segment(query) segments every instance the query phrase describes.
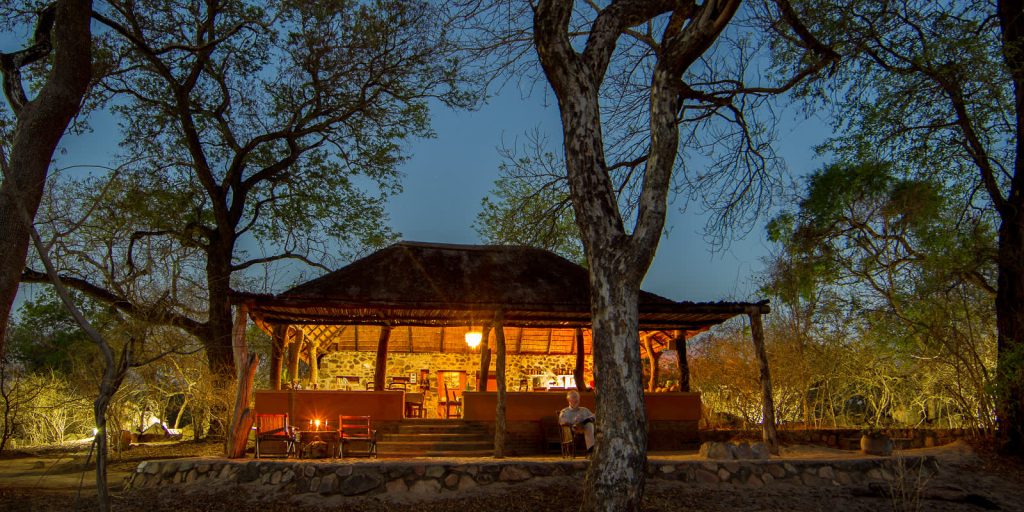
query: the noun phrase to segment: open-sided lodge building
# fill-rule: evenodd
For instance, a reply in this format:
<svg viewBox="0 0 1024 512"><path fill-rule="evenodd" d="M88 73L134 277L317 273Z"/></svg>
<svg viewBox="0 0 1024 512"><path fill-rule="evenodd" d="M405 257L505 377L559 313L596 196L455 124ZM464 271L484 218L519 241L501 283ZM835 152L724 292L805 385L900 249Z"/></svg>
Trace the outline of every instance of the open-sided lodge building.
<svg viewBox="0 0 1024 512"><path fill-rule="evenodd" d="M593 408L591 346L588 270L547 250L516 246L478 246L401 242L378 251L343 268L274 296L243 294L234 298L256 325L272 336L270 389L256 391L256 412L287 412L296 423L321 419L332 422L340 414L368 414L383 433L411 417L437 418L454 417L485 424L493 432L495 418L498 328L504 333L507 439L507 454L530 453L540 448L538 421L564 407L566 389L579 387L584 405ZM736 315L767 313L767 304L677 302L643 291L639 297L640 352L646 357L649 386L645 399L652 449L677 449L695 444L701 408L699 394L688 392L684 340ZM479 345L471 347L472 333L481 333Z"/></svg>

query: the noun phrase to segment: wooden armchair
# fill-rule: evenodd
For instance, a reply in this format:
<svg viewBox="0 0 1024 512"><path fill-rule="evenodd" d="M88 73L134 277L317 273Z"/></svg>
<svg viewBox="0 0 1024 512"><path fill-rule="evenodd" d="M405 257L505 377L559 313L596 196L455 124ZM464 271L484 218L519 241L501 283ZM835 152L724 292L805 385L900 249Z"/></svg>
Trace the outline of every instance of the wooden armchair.
<svg viewBox="0 0 1024 512"><path fill-rule="evenodd" d="M339 417L339 428L338 432L339 442L339 456L343 458L346 454L346 448L352 449L350 445L357 445L364 444L366 448L365 452L361 451L354 452L348 452L349 455L357 455L371 457L376 457L376 430L372 429L370 416L347 416L343 415Z"/></svg>
<svg viewBox="0 0 1024 512"><path fill-rule="evenodd" d="M255 441L255 457L260 458L265 455L282 455L286 458L295 451L295 441L290 428L287 414L256 414L254 425L256 430Z"/></svg>

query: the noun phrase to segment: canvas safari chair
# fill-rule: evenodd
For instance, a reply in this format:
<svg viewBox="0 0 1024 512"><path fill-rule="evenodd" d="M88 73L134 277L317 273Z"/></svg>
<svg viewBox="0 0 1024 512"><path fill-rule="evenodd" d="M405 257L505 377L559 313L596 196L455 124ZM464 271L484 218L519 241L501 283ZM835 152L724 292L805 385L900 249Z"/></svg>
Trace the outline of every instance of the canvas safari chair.
<svg viewBox="0 0 1024 512"><path fill-rule="evenodd" d="M287 414L256 414L254 425L256 430L255 439L255 457L260 458L266 455L275 455L287 457L293 453L295 448L295 441L290 428Z"/></svg>
<svg viewBox="0 0 1024 512"><path fill-rule="evenodd" d="M376 458L376 430L372 429L370 416L349 416L341 415L339 419L339 428L338 432L339 442L339 456L343 458L347 455L358 455ZM365 446L365 451L353 449L353 446L358 447Z"/></svg>

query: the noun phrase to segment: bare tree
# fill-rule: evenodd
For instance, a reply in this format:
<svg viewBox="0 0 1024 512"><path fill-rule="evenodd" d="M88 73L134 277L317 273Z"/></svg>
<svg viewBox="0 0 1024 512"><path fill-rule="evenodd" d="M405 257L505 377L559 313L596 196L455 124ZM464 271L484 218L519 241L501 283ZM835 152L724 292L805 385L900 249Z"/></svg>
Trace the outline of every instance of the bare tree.
<svg viewBox="0 0 1024 512"><path fill-rule="evenodd" d="M526 47L533 47L545 79L555 94L561 114L565 172L590 275L595 374L597 390L598 440L582 506L584 510L638 510L643 490L647 443L638 334L637 295L663 231L674 170L685 168L680 145L709 156L708 170L685 176L680 182L691 191L699 191L716 214L717 226L727 226L764 206L771 198L763 184L771 179L777 162L770 150L770 131L759 124L754 112L768 97L785 91L835 61L838 56L800 24L786 0L749 3L749 16L790 29L788 36L802 44L808 58L777 83L763 83L747 69L750 54L742 26L726 31L743 3L739 0L581 2L544 0L536 2L464 2L461 14L477 26L466 44L472 55L500 70L524 76L538 76Z"/></svg>

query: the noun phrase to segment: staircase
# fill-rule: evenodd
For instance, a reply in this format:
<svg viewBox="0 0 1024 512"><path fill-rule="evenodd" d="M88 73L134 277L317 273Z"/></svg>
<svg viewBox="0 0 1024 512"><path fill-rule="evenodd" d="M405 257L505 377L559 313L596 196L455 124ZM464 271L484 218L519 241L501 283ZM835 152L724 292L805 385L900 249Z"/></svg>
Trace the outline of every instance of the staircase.
<svg viewBox="0 0 1024 512"><path fill-rule="evenodd" d="M407 419L401 424L397 433L378 434L377 458L426 457L488 457L493 455L493 437L488 434L486 427L456 419Z"/></svg>

